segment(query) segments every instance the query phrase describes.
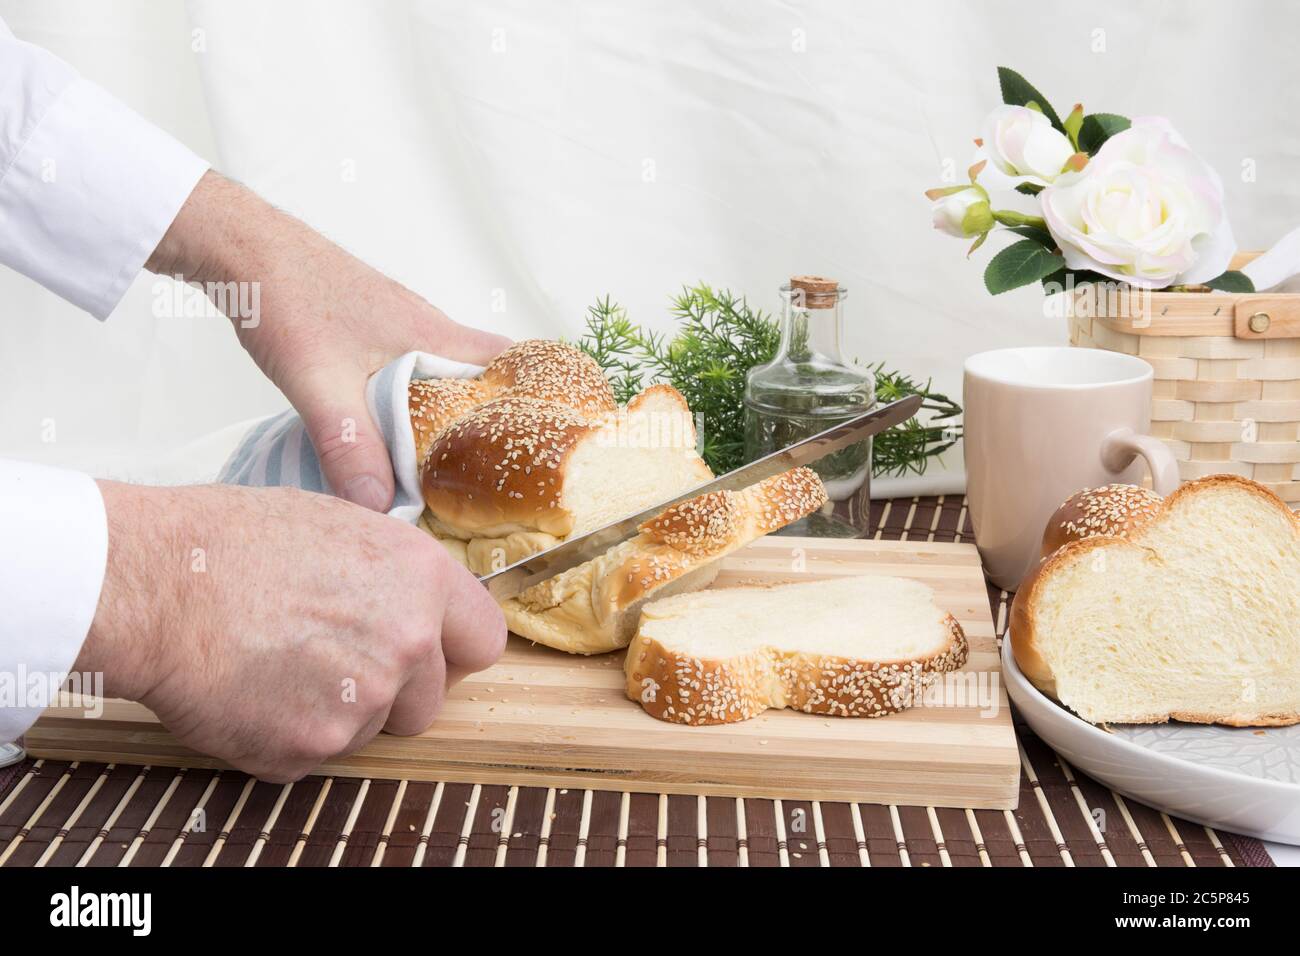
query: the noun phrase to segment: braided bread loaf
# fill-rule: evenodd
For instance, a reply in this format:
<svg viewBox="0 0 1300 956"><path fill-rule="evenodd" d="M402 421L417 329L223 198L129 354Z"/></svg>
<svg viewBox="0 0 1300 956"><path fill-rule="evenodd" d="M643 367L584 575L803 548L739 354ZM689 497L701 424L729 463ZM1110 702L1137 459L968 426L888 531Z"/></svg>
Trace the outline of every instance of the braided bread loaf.
<svg viewBox="0 0 1300 956"><path fill-rule="evenodd" d="M475 574L484 575L708 481L713 475L696 450L696 434L690 411L680 393L668 385L652 385L620 409L600 368L578 349L559 343L535 340L517 343L497 357L477 379L413 381L408 398L427 509L421 523ZM569 652L591 654L627 646L640 606L650 597L708 586L716 573L713 563L728 552L822 507L826 492L814 472L798 469L741 492L712 493L681 503L642 527L639 534L594 560L555 577L502 604L511 629L522 636Z"/></svg>
<svg viewBox="0 0 1300 956"><path fill-rule="evenodd" d="M696 432L687 403L671 385L653 385L620 409L600 367L572 345L528 339L502 352L476 380L420 380L410 384L410 411L427 510L422 523L476 574L485 574L709 480L713 474L696 450Z"/></svg>

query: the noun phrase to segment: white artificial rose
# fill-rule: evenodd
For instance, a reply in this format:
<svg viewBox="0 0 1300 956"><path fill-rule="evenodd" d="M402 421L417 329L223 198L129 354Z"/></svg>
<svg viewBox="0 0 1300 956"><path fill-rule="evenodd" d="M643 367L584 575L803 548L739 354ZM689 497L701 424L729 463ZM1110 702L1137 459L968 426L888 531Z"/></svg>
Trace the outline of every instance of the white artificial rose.
<svg viewBox="0 0 1300 956"><path fill-rule="evenodd" d="M970 237L987 232L994 224L987 194L982 188L973 185L933 191L931 195L934 200L932 211L934 227L940 231L958 238Z"/></svg>
<svg viewBox="0 0 1300 956"><path fill-rule="evenodd" d="M1192 152L1165 119L1135 119L1130 128L1109 138L1081 171L1069 173L1039 195L1046 224L1071 270L1090 270L1145 288L1204 282L1225 272L1236 247L1224 210L1222 182L1212 168Z"/></svg>
<svg viewBox="0 0 1300 956"><path fill-rule="evenodd" d="M975 163L986 161L976 179L989 189L1009 189L1024 184L1045 186L1053 182L1062 174L1067 162L1076 151L1067 137L1053 126L1046 116L1035 110L1020 106L1003 105L998 107L985 119L981 131L981 144L976 152Z"/></svg>

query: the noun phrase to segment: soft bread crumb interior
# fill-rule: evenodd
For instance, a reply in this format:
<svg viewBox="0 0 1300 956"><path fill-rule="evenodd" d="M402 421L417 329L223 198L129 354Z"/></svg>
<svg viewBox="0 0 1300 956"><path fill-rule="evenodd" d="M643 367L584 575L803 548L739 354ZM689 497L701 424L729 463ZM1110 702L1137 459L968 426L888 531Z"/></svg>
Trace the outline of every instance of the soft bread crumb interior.
<svg viewBox="0 0 1300 956"><path fill-rule="evenodd" d="M677 654L703 660L724 660L767 648L783 654L800 653L886 662L922 658L944 652L952 642L945 613L934 604L931 589L915 580L881 576L856 576L759 588L723 588L686 594L651 602L643 608L639 633Z"/></svg>
<svg viewBox="0 0 1300 956"><path fill-rule="evenodd" d="M581 566L580 574L567 578L558 588L547 590L533 589L507 601L503 606L512 629L520 629L527 638L571 653L584 654L599 654L626 647L635 633L641 607L652 597L666 596L709 586L718 572L718 562L710 562L663 585L650 595L634 601L622 609L605 602L592 602L593 589L597 587L591 564Z"/></svg>
<svg viewBox="0 0 1300 956"><path fill-rule="evenodd" d="M683 403L663 393L646 393L631 409L611 420L600 432L574 449L567 460L561 499L564 507L576 517L572 535L599 528L712 479L712 474L695 451L696 433Z"/></svg>
<svg viewBox="0 0 1300 956"><path fill-rule="evenodd" d="M523 608L538 613L557 606L577 595L584 597L589 610L592 603L591 598L597 583L635 553L638 543L637 539L630 539L613 546L605 553L582 564L553 576L521 592L516 599Z"/></svg>
<svg viewBox="0 0 1300 956"><path fill-rule="evenodd" d="M572 528L561 534L548 526L549 513L529 523L513 521L467 529L438 518L426 509L422 521L435 537L471 542L466 552L449 546L475 574L485 574L574 537L632 515L668 498L709 481L714 476L696 450L696 431L685 404L675 392L648 391L639 396L628 408L607 416L604 426L578 443L565 459L560 504L572 520Z"/></svg>
<svg viewBox="0 0 1300 956"><path fill-rule="evenodd" d="M1053 668L1058 699L1092 722L1146 722L1171 713L1206 719L1300 712L1300 537L1286 515L1266 499L1234 487L1202 489L1181 499L1168 514L1138 535L1133 543L1115 542L1079 554L1042 582L1034 606L1034 628L1040 652Z"/></svg>

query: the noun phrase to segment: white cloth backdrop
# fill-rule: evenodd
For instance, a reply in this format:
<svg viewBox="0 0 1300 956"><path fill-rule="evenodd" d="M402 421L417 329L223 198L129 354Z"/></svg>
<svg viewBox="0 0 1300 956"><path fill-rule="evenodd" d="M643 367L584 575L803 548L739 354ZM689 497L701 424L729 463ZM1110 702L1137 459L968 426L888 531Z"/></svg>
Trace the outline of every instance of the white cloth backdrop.
<svg viewBox="0 0 1300 956"><path fill-rule="evenodd" d="M931 231L922 191L967 166L979 121L998 100L995 65L1018 68L1064 111L1079 98L1092 110L1166 114L1223 174L1237 236L1244 249L1264 247L1300 221L1300 93L1292 46L1300 30L1300 5L1257 2L808 2L401 0L213 0L185 5L144 0L0 0L0 12L17 35L50 48L214 162L459 318L515 337L577 335L587 303L609 292L640 321L668 328L667 295L683 283L701 279L744 291L756 305L773 308L779 283L794 271L833 274L849 287L849 353L866 361L881 359L957 393L963 356L988 347L1063 341L1063 323L1045 317L1037 290L987 297L980 277L993 243L967 263L963 244ZM134 477L205 477L231 442L178 448L235 422L281 409L285 402L247 361L221 318L157 317L153 277L142 277L103 327L12 272L0 272L0 453Z"/></svg>

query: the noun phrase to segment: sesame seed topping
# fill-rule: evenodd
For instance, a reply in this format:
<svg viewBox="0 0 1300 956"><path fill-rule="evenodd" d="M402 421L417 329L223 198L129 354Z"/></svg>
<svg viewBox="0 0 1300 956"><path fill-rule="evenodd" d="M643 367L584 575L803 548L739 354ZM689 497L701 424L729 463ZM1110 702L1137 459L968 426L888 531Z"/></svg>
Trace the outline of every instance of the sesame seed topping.
<svg viewBox="0 0 1300 956"><path fill-rule="evenodd" d="M1152 491L1138 486L1122 484L1111 484L1081 491L1063 503L1057 514L1062 516L1058 526L1073 538L1121 535L1155 516L1160 509L1163 499Z"/></svg>

